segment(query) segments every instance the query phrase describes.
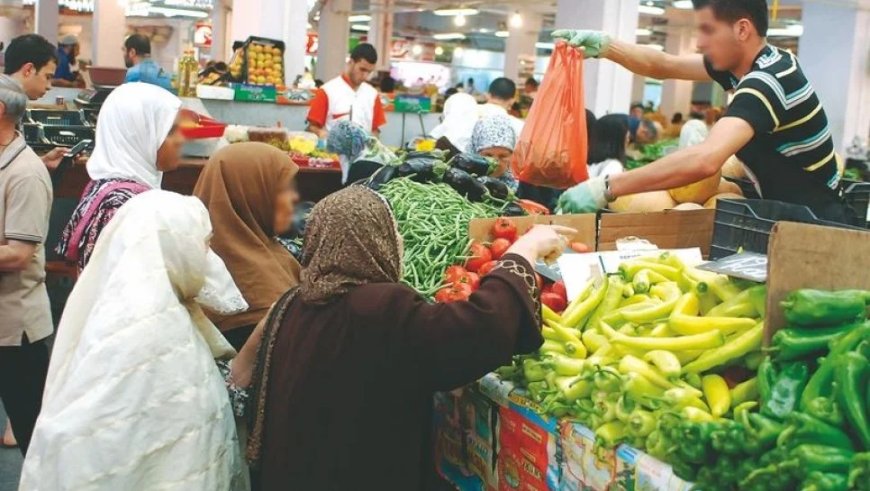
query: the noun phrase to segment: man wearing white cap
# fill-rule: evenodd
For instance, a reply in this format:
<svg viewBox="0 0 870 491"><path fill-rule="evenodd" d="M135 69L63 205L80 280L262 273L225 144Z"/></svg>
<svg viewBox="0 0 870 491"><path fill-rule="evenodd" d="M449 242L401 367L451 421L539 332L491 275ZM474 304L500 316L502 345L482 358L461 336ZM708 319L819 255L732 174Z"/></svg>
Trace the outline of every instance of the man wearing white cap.
<svg viewBox="0 0 870 491"><path fill-rule="evenodd" d="M77 85L79 74L73 70L79 50L79 43L77 37L73 35L66 35L59 40L56 54L57 58L57 66L54 77L53 84L59 87L73 87Z"/></svg>

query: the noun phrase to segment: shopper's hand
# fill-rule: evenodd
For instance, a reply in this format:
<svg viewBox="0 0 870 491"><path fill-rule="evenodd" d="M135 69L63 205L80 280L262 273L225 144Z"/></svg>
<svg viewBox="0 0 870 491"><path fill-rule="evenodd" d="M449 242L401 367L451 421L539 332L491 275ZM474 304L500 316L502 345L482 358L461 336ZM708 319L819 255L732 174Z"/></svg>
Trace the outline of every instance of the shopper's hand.
<svg viewBox="0 0 870 491"><path fill-rule="evenodd" d="M55 147L41 157L42 161L49 170L53 170L57 168L62 160L68 149L61 147Z"/></svg>
<svg viewBox="0 0 870 491"><path fill-rule="evenodd" d="M569 242L567 236L577 234L576 230L567 227L557 226L536 225L514 243L506 252L517 254L525 258L529 263L534 264L540 259L551 264L562 254Z"/></svg>
<svg viewBox="0 0 870 491"><path fill-rule="evenodd" d="M600 177L596 177L586 181L565 191L559 199L557 209L562 213L590 213L595 212L606 207L608 202L605 196L606 187L604 178Z"/></svg>
<svg viewBox="0 0 870 491"><path fill-rule="evenodd" d="M553 38L566 40L572 46L582 50L585 58L600 58L605 54L611 42L610 36L606 33L601 31L585 30L581 30L559 29L552 32Z"/></svg>

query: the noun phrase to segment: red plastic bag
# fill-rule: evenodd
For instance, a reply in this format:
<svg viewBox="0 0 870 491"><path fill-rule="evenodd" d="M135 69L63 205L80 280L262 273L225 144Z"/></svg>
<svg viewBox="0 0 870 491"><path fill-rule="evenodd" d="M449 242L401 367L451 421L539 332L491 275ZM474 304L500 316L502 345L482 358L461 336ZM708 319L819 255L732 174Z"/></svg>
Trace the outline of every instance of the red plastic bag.
<svg viewBox="0 0 870 491"><path fill-rule="evenodd" d="M545 76L529 113L512 158L512 172L519 181L530 184L565 189L588 179L587 154L588 147L583 82L583 53L559 41L554 50Z"/></svg>

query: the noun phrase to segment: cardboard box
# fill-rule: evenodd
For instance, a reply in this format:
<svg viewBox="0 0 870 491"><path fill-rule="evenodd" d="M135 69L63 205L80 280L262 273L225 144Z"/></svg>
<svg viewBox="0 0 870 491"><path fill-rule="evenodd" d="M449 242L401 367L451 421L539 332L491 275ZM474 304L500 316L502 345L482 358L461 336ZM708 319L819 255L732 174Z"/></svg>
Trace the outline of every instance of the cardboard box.
<svg viewBox="0 0 870 491"><path fill-rule="evenodd" d="M495 453L493 446L490 443L479 438L473 434L466 435L467 461L467 469L481 480L483 489L492 490L498 490L498 484Z"/></svg>
<svg viewBox="0 0 870 491"><path fill-rule="evenodd" d="M712 238L715 210L667 210L659 212L641 213L601 213L598 231L597 251L616 251L616 241L629 236L633 236L645 239L663 249L672 249L700 247L704 257L708 257Z"/></svg>
<svg viewBox="0 0 870 491"><path fill-rule="evenodd" d="M572 241L584 242L593 250L596 240L596 214L577 214L575 215L534 215L519 217L509 217L517 226L518 232L522 234L535 225L558 225L576 229L577 233L571 237ZM496 220L495 218L473 219L469 225L469 237L474 240L487 241L493 240L490 231Z"/></svg>
<svg viewBox="0 0 870 491"><path fill-rule="evenodd" d="M829 227L791 222L779 222L774 225L768 247L768 288L766 330L765 340L769 342L770 336L785 325L780 303L791 291L803 288L828 289L832 290L853 288L870 289L870 232Z"/></svg>
<svg viewBox="0 0 870 491"><path fill-rule="evenodd" d="M561 477L558 425L553 418L544 418L524 407L511 404L511 407L500 407L499 411L497 465L499 490L506 491L522 490L546 491L558 489Z"/></svg>
<svg viewBox="0 0 870 491"><path fill-rule="evenodd" d="M607 450L595 447L595 436L592 430L583 425L563 419L560 425L561 444L563 451L562 468L561 491L583 491L587 489L608 490L615 479L616 455L614 450Z"/></svg>

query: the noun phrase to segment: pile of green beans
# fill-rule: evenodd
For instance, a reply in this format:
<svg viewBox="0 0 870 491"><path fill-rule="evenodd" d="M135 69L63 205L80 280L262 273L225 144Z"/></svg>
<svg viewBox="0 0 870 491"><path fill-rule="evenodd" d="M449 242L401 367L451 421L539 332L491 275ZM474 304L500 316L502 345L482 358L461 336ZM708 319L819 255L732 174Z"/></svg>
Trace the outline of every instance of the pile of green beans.
<svg viewBox="0 0 870 491"><path fill-rule="evenodd" d="M484 202L472 203L446 184L423 184L412 181L407 178L397 178L380 188L380 192L390 203L404 242L403 271L403 281L425 296L432 296L442 285L442 277L445 269L449 266L463 262L467 256L471 242L468 237L469 223L473 218L499 217L504 205Z"/></svg>

